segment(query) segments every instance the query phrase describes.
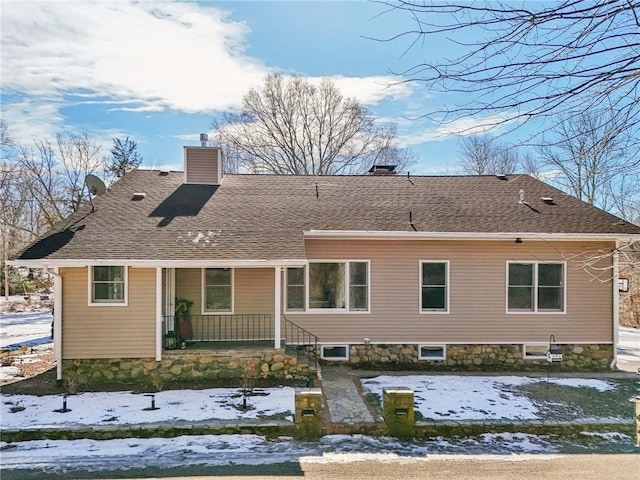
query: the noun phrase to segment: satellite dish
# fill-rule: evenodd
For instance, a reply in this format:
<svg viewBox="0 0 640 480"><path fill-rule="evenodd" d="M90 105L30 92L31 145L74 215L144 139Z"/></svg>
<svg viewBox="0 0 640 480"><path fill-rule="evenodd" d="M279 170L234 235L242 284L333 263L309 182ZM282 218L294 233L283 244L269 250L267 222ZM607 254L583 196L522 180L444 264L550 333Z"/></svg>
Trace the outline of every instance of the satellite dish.
<svg viewBox="0 0 640 480"><path fill-rule="evenodd" d="M85 183L91 195L98 196L103 195L106 191L106 187L102 180L96 176L92 174L88 174L85 178Z"/></svg>

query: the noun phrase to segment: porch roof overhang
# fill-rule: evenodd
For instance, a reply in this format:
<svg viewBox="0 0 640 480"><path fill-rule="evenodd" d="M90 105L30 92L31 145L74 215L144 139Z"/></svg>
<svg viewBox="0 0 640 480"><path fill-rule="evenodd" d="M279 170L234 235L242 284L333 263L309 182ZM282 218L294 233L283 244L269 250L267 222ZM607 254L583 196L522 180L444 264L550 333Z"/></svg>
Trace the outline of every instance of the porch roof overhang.
<svg viewBox="0 0 640 480"><path fill-rule="evenodd" d="M22 260L7 260L8 265L38 268L71 267L82 267L98 265L120 265L138 268L243 268L264 268L287 267L303 267L306 263L306 259L250 260L164 260L159 259L155 260L143 260L115 258L111 259L44 259Z"/></svg>
<svg viewBox="0 0 640 480"><path fill-rule="evenodd" d="M357 231L335 230L305 230L303 234L305 239L348 240L410 240L477 241L513 241L517 238L530 241L598 241L627 242L640 241L640 234L590 233L555 233L533 232L438 232L416 231Z"/></svg>

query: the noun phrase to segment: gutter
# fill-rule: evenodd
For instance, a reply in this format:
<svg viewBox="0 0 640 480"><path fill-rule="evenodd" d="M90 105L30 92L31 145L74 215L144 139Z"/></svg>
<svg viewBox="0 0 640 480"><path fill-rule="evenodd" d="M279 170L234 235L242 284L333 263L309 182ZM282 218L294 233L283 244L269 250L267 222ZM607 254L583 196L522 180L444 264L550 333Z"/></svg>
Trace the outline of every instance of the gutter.
<svg viewBox="0 0 640 480"><path fill-rule="evenodd" d="M7 263L14 266L22 266L36 268L49 268L52 264L58 267L82 267L98 265L116 265L137 268L252 268L298 267L303 267L306 263L306 259L254 260L169 260L155 259L151 260L112 258L102 259L58 259L44 258L33 260L8 260Z"/></svg>
<svg viewBox="0 0 640 480"><path fill-rule="evenodd" d="M616 234L612 233L600 234L578 233L510 232L439 232L417 231L358 231L336 230L304 230L303 234L304 238L333 239L357 239L380 240L481 240L506 241L513 241L517 238L532 241L620 241L640 241L640 234Z"/></svg>

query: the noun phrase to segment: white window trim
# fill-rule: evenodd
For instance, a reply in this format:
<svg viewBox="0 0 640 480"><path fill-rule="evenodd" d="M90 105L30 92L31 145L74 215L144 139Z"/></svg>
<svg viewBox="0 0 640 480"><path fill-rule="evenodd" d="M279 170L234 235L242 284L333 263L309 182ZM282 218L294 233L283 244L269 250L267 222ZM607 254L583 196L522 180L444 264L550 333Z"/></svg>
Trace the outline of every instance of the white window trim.
<svg viewBox="0 0 640 480"><path fill-rule="evenodd" d="M302 267L285 267L284 284L284 309L285 313L289 313L293 314L304 313L307 309L308 302L307 301L308 294L307 287L307 266ZM288 289L289 285L288 280L289 269L292 268L303 268L303 292L305 297L303 305L301 309L288 309Z"/></svg>
<svg viewBox="0 0 640 480"><path fill-rule="evenodd" d="M418 347L418 359L421 360L427 360L442 361L446 360L446 344L419 344ZM424 347L433 347L442 348L443 352L443 355L439 357L423 357L421 353L421 349Z"/></svg>
<svg viewBox="0 0 640 480"><path fill-rule="evenodd" d="M320 345L321 355L321 359L331 361L349 361L349 344L327 344L325 345ZM324 348L334 348L337 347L345 347L345 357L324 357Z"/></svg>
<svg viewBox="0 0 640 480"><path fill-rule="evenodd" d="M124 272L124 296L123 301L106 301L102 302L93 300L93 288L94 266L88 266L88 306L111 307L128 307L128 267L124 265L105 265L103 266L116 267L122 267Z"/></svg>
<svg viewBox="0 0 640 480"><path fill-rule="evenodd" d="M506 262L505 281L505 313L509 315L565 315L567 312L567 274L566 261L547 261L513 260ZM538 264L557 264L562 265L563 283L563 306L562 310L538 310ZM530 264L534 265L533 294L533 310L509 310L509 264Z"/></svg>
<svg viewBox="0 0 640 480"><path fill-rule="evenodd" d="M347 314L351 315L366 314L370 314L371 310L371 265L370 260L352 259L344 260L323 259L321 260L308 260L305 270L305 311L291 311L291 313L326 314ZM315 263L341 263L345 264L345 283L345 308L310 308L309 303L310 299L309 286L310 265ZM367 263L367 310L349 310L350 304L349 291L350 285L349 281L350 273L350 263Z"/></svg>
<svg viewBox="0 0 640 480"><path fill-rule="evenodd" d="M419 313L421 314L434 315L432 314L440 315L444 314L446 315L450 314L450 260L420 260L419 264L418 279L419 292L418 299ZM446 282L445 286L446 292L446 309L422 309L422 290L423 286L422 281L423 281L422 274L422 265L426 263L446 263Z"/></svg>
<svg viewBox="0 0 640 480"><path fill-rule="evenodd" d="M235 308L235 268L227 267L205 267L201 269L201 314L204 315L210 314L221 315L233 315ZM209 268L221 269L228 268L231 272L231 310L206 310L206 270Z"/></svg>
<svg viewBox="0 0 640 480"><path fill-rule="evenodd" d="M523 360L546 360L546 350L544 354L527 356L527 347L543 347L546 349L550 348L548 343L528 343L522 345L523 351Z"/></svg>

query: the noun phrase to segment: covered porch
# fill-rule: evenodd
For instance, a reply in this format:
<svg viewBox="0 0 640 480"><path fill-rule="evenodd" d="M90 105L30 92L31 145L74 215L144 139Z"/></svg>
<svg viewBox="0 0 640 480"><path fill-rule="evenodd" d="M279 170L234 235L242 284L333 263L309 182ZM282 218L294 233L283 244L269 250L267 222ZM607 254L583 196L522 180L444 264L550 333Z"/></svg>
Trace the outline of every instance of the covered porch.
<svg viewBox="0 0 640 480"><path fill-rule="evenodd" d="M230 266L161 268L157 269L160 305L158 317L157 357L163 358L163 352L182 350L191 351L233 349L282 349L291 355L306 357L316 363L319 337L286 319L282 312L283 301L282 296L284 265L265 266L239 265Z"/></svg>

